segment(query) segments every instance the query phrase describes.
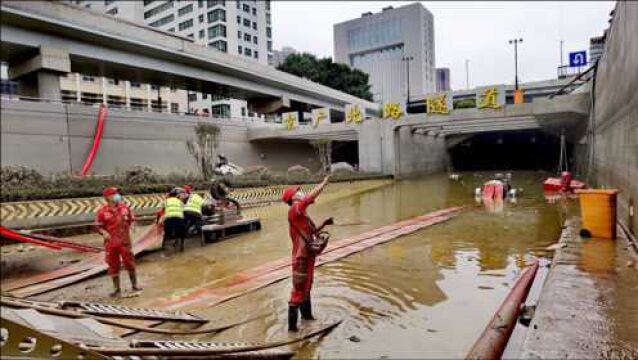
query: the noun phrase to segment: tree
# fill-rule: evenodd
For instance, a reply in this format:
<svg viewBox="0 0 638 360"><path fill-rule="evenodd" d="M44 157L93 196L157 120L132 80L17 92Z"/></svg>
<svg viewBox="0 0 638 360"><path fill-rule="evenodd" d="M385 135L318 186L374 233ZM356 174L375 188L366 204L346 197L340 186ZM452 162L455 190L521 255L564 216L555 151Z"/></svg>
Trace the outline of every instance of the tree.
<svg viewBox="0 0 638 360"><path fill-rule="evenodd" d="M352 69L347 65L333 62L331 58L327 57L319 59L313 55L305 52L301 54L291 54L285 60L277 69L297 76L306 78L310 80L357 97L371 101L373 97L369 87L369 75L357 69Z"/></svg>
<svg viewBox="0 0 638 360"><path fill-rule="evenodd" d="M207 180L211 178L213 174L215 158L220 139L220 130L218 126L212 123L198 122L194 130L196 136L195 140L189 139L186 143L187 150L197 163L198 169L204 180Z"/></svg>
<svg viewBox="0 0 638 360"><path fill-rule="evenodd" d="M314 148L317 156L321 164L321 168L320 173L324 174L330 171L330 168L332 156L332 141L328 140L315 140L310 143Z"/></svg>

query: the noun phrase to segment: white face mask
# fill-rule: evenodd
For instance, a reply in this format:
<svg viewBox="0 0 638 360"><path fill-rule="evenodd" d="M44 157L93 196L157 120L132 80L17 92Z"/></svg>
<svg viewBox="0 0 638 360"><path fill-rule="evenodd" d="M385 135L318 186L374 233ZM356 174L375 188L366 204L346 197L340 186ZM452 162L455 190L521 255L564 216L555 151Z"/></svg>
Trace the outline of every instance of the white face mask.
<svg viewBox="0 0 638 360"><path fill-rule="evenodd" d="M293 199L299 199L297 200L303 199L303 198L305 195L305 193L300 190L298 191L297 191L293 197Z"/></svg>

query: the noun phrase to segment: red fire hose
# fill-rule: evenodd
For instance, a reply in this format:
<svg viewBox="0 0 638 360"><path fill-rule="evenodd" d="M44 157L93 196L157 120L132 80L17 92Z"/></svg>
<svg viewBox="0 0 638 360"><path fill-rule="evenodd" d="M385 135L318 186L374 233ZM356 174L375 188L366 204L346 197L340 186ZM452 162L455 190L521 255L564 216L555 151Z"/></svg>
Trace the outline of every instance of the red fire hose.
<svg viewBox="0 0 638 360"><path fill-rule="evenodd" d="M103 104L101 104L98 114L98 120L94 137L92 147L84 163L81 171L81 175L85 177L90 170L92 166L93 161L99 149L101 141L104 125L107 113L107 107Z"/></svg>
<svg viewBox="0 0 638 360"><path fill-rule="evenodd" d="M529 267L524 269L516 283L507 296L485 329L468 354L466 359L500 359L515 325L521 310L521 305L527 296L539 266L538 260L537 260Z"/></svg>
<svg viewBox="0 0 638 360"><path fill-rule="evenodd" d="M41 240L36 239L24 236L0 225L0 237L4 237L10 239L22 242L30 243L41 246L57 250L61 250L62 248L60 245Z"/></svg>

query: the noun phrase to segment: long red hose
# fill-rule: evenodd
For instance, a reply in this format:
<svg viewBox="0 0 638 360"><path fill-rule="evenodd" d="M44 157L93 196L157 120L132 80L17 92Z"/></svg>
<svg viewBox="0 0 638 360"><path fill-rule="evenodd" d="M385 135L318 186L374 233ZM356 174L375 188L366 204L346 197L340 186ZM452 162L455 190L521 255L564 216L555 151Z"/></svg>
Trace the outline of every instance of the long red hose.
<svg viewBox="0 0 638 360"><path fill-rule="evenodd" d="M51 243L46 241L36 239L29 237L24 236L13 231L5 227L0 226L0 237L4 237L18 241L23 242L30 243L41 246L57 250L61 250L62 248L60 245Z"/></svg>
<svg viewBox="0 0 638 360"><path fill-rule="evenodd" d="M86 176L90 170L92 166L93 161L99 149L102 137L103 130L106 117L107 113L107 107L103 104L101 104L98 114L98 120L94 137L92 147L83 165L81 172L81 176Z"/></svg>

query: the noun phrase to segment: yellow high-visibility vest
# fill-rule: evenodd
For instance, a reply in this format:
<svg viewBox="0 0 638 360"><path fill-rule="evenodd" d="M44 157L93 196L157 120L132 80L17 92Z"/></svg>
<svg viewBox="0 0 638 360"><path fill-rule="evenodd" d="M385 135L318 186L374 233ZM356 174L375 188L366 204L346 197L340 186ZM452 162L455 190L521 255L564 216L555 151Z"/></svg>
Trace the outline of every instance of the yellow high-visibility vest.
<svg viewBox="0 0 638 360"><path fill-rule="evenodd" d="M164 207L165 211L165 218L184 218L184 205L180 199L174 197L166 199Z"/></svg>
<svg viewBox="0 0 638 360"><path fill-rule="evenodd" d="M202 213L201 211L204 200L201 196L195 193L192 193L189 197L187 202L184 208L184 211L188 211L196 213L201 215Z"/></svg>

